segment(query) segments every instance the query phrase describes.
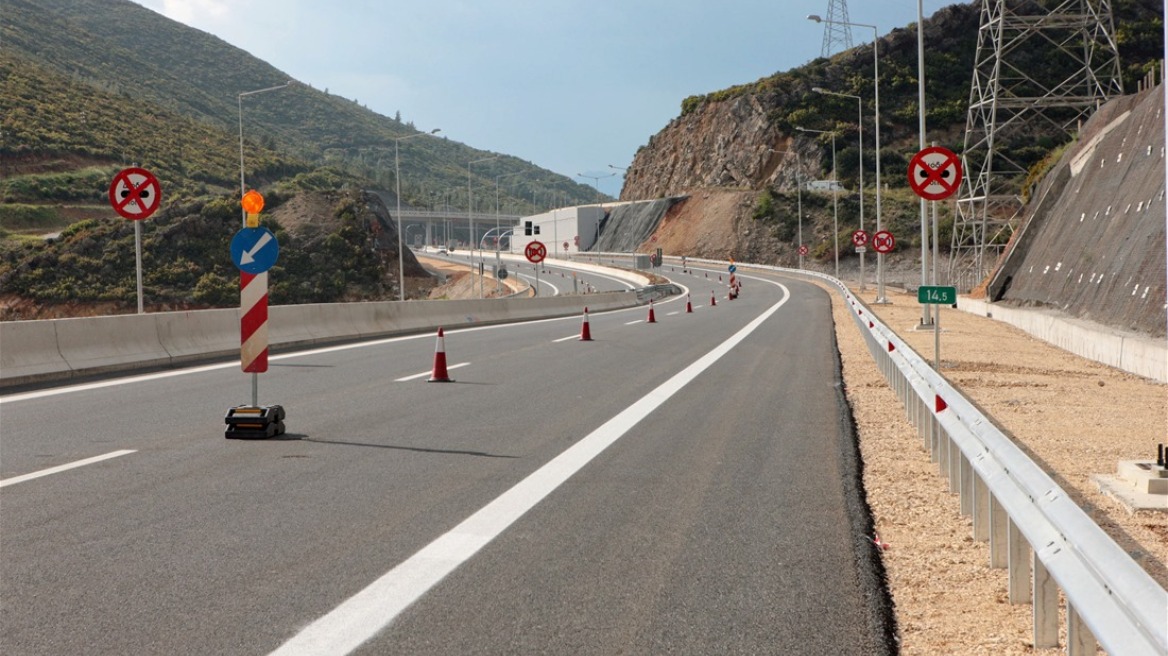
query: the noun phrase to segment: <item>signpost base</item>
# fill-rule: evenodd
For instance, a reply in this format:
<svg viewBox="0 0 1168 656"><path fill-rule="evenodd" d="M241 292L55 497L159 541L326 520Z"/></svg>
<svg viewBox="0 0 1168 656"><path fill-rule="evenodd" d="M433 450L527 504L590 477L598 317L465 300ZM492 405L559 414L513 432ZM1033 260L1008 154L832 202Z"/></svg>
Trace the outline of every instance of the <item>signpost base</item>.
<svg viewBox="0 0 1168 656"><path fill-rule="evenodd" d="M252 406L240 406L229 409L225 418L226 427L224 436L228 439L266 439L285 434L285 427L284 420L286 415L282 406L275 405L266 407Z"/></svg>

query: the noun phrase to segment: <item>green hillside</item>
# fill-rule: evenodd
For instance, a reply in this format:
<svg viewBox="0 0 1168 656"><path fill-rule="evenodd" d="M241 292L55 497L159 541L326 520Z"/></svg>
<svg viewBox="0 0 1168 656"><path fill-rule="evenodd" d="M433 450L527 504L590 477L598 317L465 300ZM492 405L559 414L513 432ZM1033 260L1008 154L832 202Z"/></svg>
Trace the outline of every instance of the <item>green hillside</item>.
<svg viewBox="0 0 1168 656"><path fill-rule="evenodd" d="M127 0L6 0L0 34L6 51L6 76L14 69L25 71L22 96L7 84L0 86L0 106L6 118L0 156L17 178L55 160L59 171L74 157L87 169L94 160L152 162L178 175L170 179L183 191L232 182L230 160L238 171L238 93L283 84L291 76L208 34L179 24ZM411 126L370 111L355 102L298 84L279 91L245 100L246 175L262 184L326 163L347 170L357 184L392 187L392 139L417 132ZM403 195L408 202L432 204L440 190L466 188L466 162L495 155L440 137L411 141L409 157L402 160ZM496 163L473 172L481 185L493 184L496 175L525 172L514 180L504 205L513 211L530 210L530 198L557 195L574 204L595 200L595 190L516 158L502 154ZM64 104L59 92L23 115L19 133L7 129L8 113L32 104L27 92L32 80L46 79L46 73L57 79L44 82L72 99ZM153 132L147 143L132 139L124 130ZM466 205L466 197L453 194L452 206ZM115 126L107 118L121 116Z"/></svg>

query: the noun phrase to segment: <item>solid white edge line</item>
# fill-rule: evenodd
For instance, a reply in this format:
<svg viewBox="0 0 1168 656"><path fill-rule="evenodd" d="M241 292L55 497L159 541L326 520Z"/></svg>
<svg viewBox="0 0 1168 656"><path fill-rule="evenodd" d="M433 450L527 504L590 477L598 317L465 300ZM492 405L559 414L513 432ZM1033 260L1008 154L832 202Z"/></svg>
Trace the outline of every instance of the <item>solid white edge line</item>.
<svg viewBox="0 0 1168 656"><path fill-rule="evenodd" d="M433 371L427 371L421 373L400 378L395 379L394 382L405 382L432 375ZM470 362L457 363L459 364L449 365L447 368L448 371L470 365Z"/></svg>
<svg viewBox="0 0 1168 656"><path fill-rule="evenodd" d="M327 614L311 623L273 652L272 656L328 656L350 653L391 623L398 615L567 480L742 341L790 299L789 290L781 284L772 282L783 290L783 298L729 338L637 401L449 531L436 539Z"/></svg>
<svg viewBox="0 0 1168 656"><path fill-rule="evenodd" d="M34 472L5 479L0 481L0 488L10 485L42 477L114 458L137 452L134 450L120 450L113 452L81 460Z"/></svg>

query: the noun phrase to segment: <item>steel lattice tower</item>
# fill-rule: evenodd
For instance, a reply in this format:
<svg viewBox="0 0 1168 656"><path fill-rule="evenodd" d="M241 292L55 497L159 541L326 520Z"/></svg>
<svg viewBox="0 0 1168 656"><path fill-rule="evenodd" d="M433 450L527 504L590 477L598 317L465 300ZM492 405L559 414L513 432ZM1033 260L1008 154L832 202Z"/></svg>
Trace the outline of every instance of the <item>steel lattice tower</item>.
<svg viewBox="0 0 1168 656"><path fill-rule="evenodd" d="M821 56L826 58L837 52L851 49L853 46L850 27L844 23L850 22L847 9L846 0L830 0L824 24L824 33Z"/></svg>
<svg viewBox="0 0 1168 656"><path fill-rule="evenodd" d="M1061 143L1073 138L1082 122L1104 101L1123 92L1111 0L983 0L969 104L963 155L964 177L961 186L951 244L950 281L967 289L981 281L991 270L1016 227L1027 166L1016 158L1019 149L1036 142L1036 135L1056 135ZM1041 65L1034 65L1035 53L1043 53Z"/></svg>

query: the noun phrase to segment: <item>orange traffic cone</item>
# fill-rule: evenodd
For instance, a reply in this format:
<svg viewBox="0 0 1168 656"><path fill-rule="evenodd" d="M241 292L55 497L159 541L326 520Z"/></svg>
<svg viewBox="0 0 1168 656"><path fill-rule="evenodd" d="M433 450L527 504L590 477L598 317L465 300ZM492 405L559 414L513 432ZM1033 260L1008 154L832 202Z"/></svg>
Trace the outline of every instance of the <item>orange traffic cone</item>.
<svg viewBox="0 0 1168 656"><path fill-rule="evenodd" d="M711 306L715 306L717 305L716 301L716 297L713 291L711 293L711 300L710 304Z"/></svg>
<svg viewBox="0 0 1168 656"><path fill-rule="evenodd" d="M690 295L687 293L686 313L691 313L693 312L691 299L690 300Z"/></svg>
<svg viewBox="0 0 1168 656"><path fill-rule="evenodd" d="M579 340L580 341L592 341L589 322L587 306L585 307L583 313L583 318L581 334Z"/></svg>
<svg viewBox="0 0 1168 656"><path fill-rule="evenodd" d="M649 309L647 323L656 323L654 311L653 300L650 300Z"/></svg>
<svg viewBox="0 0 1168 656"><path fill-rule="evenodd" d="M444 343L444 333L443 328L439 327L437 336L433 370L428 382L455 382L448 376L447 364Z"/></svg>

